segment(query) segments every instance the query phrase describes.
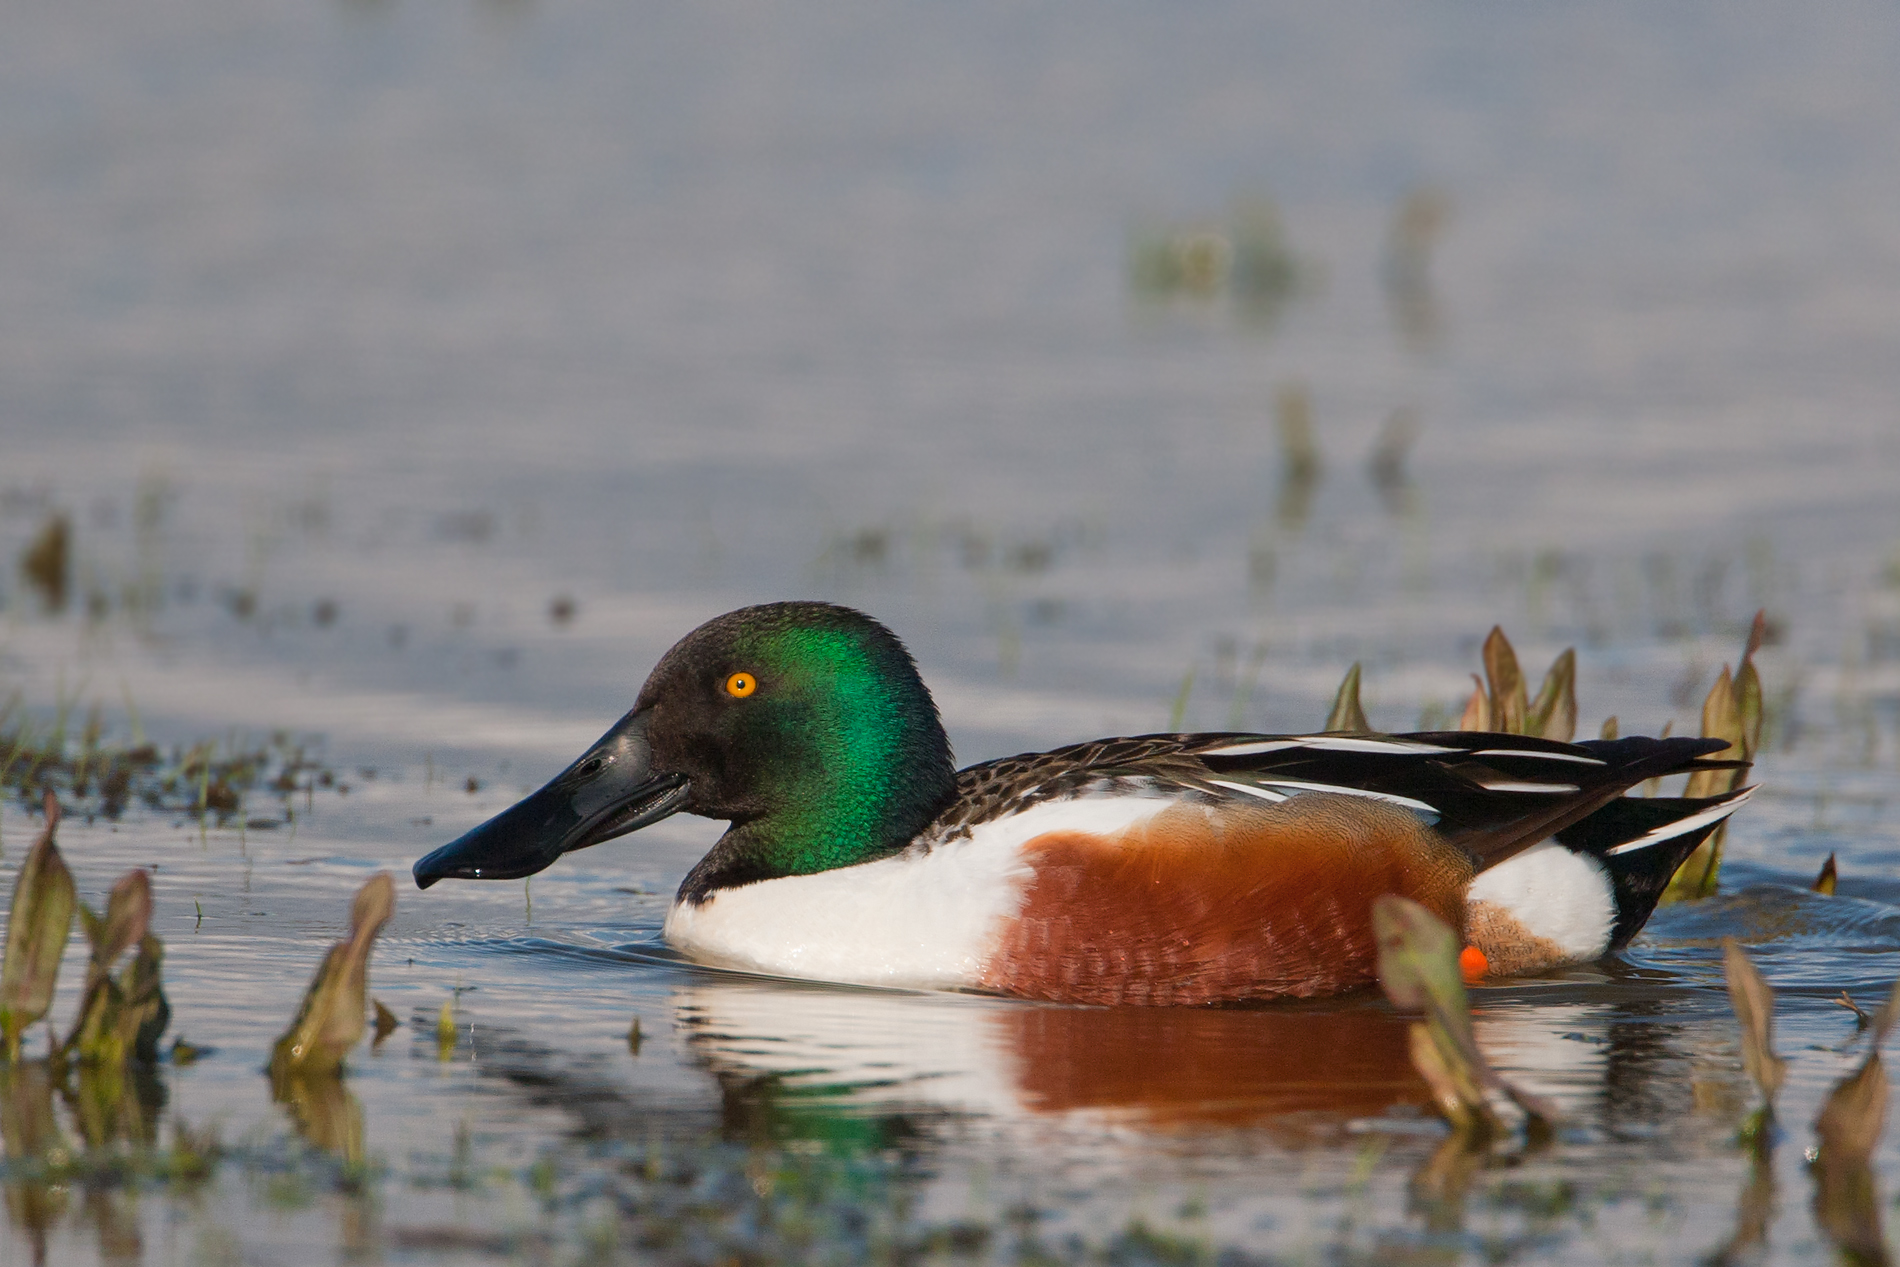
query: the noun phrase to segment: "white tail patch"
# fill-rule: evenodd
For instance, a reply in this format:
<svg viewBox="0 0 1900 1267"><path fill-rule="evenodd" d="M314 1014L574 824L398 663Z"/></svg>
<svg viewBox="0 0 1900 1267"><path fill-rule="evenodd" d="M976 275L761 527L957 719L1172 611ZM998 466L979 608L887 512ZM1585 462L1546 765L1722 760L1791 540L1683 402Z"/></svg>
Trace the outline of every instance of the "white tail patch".
<svg viewBox="0 0 1900 1267"><path fill-rule="evenodd" d="M1580 791L1579 785L1566 783L1545 783L1522 781L1482 781L1477 784L1487 790L1501 792L1569 794Z"/></svg>
<svg viewBox="0 0 1900 1267"><path fill-rule="evenodd" d="M1635 851L1674 839L1702 827L1725 819L1751 797L1756 788L1750 787L1722 803L1679 820L1653 829L1642 836L1618 845L1606 851L1606 857Z"/></svg>
<svg viewBox="0 0 1900 1267"><path fill-rule="evenodd" d="M1472 757L1482 757L1489 756L1534 759L1601 766L1607 765L1603 760L1578 754L1559 753L1527 750L1492 749L1473 752Z"/></svg>
<svg viewBox="0 0 1900 1267"><path fill-rule="evenodd" d="M1507 910L1530 935L1553 942L1574 962L1593 960L1607 951L1617 911L1608 872L1597 860L1546 840L1481 873L1467 889L1467 903L1490 902Z"/></svg>

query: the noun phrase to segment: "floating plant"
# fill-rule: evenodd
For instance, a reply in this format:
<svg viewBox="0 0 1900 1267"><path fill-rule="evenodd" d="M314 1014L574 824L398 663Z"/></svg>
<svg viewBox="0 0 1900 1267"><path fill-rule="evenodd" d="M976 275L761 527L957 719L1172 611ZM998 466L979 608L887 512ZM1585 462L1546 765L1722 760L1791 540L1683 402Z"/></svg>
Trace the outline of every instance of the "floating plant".
<svg viewBox="0 0 1900 1267"><path fill-rule="evenodd" d="M1759 748L1763 718L1762 684L1752 659L1766 636L1765 612L1756 612L1738 668L1732 674L1725 664L1708 694L1702 709L1702 735L1727 739L1731 748L1714 756L1752 761ZM1716 890L1727 823L1723 823L1684 861L1662 897L1663 903L1710 897ZM1719 795L1734 789L1747 773L1743 769L1698 771L1690 776L1685 795L1692 798Z"/></svg>
<svg viewBox="0 0 1900 1267"><path fill-rule="evenodd" d="M54 842L59 819L59 804L49 791L44 800L46 819L44 830L20 868L13 891L3 964L0 968L0 1038L8 1062L20 1060L21 1039L27 1028L44 1016L50 1006L60 964L69 936L76 897L72 878Z"/></svg>
<svg viewBox="0 0 1900 1267"><path fill-rule="evenodd" d="M306 991L295 1019L274 1046L270 1066L273 1076L335 1072L362 1037L367 1026L367 961L375 939L394 911L393 883L387 873L380 873L361 886L352 906L350 936L330 947Z"/></svg>
<svg viewBox="0 0 1900 1267"><path fill-rule="evenodd" d="M1396 1008L1423 1013L1424 1020L1411 1023L1409 1035L1412 1062L1431 1089L1436 1106L1458 1134L1475 1142L1490 1139L1503 1131L1497 1102L1508 1101L1522 1111L1532 1132L1545 1133L1560 1115L1550 1102L1508 1084L1491 1066L1476 1043L1460 964L1459 939L1450 927L1418 903L1396 895L1377 897L1372 906L1373 927L1378 944L1378 975L1383 990Z"/></svg>

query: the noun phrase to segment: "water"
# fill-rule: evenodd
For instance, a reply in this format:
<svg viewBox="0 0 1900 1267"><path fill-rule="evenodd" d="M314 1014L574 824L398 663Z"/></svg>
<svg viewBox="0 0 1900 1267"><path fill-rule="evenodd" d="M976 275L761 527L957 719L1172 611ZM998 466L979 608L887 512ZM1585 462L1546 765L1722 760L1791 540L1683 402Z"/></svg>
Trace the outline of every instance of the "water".
<svg viewBox="0 0 1900 1267"><path fill-rule="evenodd" d="M61 831L88 901L128 866L152 864L175 1028L209 1054L160 1074L158 1131L215 1129L228 1155L202 1182L73 1183L46 1218L16 1168L0 1255L28 1262L40 1224L51 1262L557 1261L648 1255L1097 1257L1119 1261L1700 1258L1728 1240L1750 1164L1734 1137L1750 1107L1713 941L1743 935L1781 995L1782 1105L1771 1257L1826 1260L1802 1155L1822 1095L1856 1060L1840 989L1871 1005L1899 972L1900 488L1897 18L1872 4L1797 15L1770 5L1143 9L628 7L366 3L126 6L14 14L0 75L0 555L12 561L57 510L74 523L71 603L52 615L16 568L0 576L0 681L44 728L97 702L109 736L232 746L282 730L317 742L341 789L253 798L226 827L146 810ZM1662 914L1622 962L1481 992L1480 1036L1501 1064L1571 1115L1552 1147L1451 1182L1393 1015L1374 1001L1179 1016L783 986L702 972L656 956L665 899L717 828L677 818L516 884L403 890L370 980L405 1026L352 1067L368 1177L349 1183L323 1145L349 1105L286 1112L258 1070L364 877L407 865L554 772L610 724L671 641L720 610L786 596L855 603L908 639L965 761L1164 725L1308 730L1355 659L1374 724L1404 730L1460 704L1485 630L1502 621L1533 671L1576 644L1584 729L1685 730L1758 606L1774 620L1763 791L1736 821L1722 899ZM1229 227L1247 199L1275 200L1299 283L1281 308L1135 293L1130 252L1179 229ZM1442 233L1410 257L1390 241L1399 207L1425 189L1449 206ZM1287 462L1274 418L1289 389L1309 401L1318 472ZM1376 479L1369 459L1395 411L1416 418L1417 443ZM0 815L8 873L37 825L13 802ZM1826 854L1839 853L1842 897L1803 896ZM457 1045L441 1060L435 1019L453 997ZM55 1017L70 1017L82 961L73 950Z"/></svg>

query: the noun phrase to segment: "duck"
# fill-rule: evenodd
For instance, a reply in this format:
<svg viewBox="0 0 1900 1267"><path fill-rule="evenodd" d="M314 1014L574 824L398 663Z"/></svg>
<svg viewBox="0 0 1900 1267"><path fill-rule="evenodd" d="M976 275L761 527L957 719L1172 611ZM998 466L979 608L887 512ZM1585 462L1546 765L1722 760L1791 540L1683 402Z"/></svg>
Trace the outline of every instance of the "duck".
<svg viewBox="0 0 1900 1267"><path fill-rule="evenodd" d="M416 884L529 877L561 858L684 812L726 822L728 828L683 879L664 919L663 939L692 962L747 972L851 985L980 992L1062 1003L1200 1006L1344 994L1377 981L1372 902L1391 893L1415 900L1464 936L1466 975L1508 977L1590 962L1618 952L1645 926L1673 872L1754 790L1697 798L1624 795L1646 779L1746 764L1718 757L1723 739L1631 737L1571 743L1503 733L1316 734L1174 733L1104 738L957 768L935 702L903 641L876 619L846 606L799 600L741 608L700 625L660 658L625 716L546 786L413 864Z"/></svg>

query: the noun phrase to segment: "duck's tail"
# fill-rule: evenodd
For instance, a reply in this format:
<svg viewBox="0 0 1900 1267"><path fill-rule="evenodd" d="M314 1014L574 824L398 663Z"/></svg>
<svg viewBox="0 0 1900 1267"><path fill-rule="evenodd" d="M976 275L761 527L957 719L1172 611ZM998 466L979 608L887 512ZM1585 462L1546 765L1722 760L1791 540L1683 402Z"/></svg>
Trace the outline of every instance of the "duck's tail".
<svg viewBox="0 0 1900 1267"><path fill-rule="evenodd" d="M1753 786L1706 798L1617 797L1582 819L1555 833L1561 845L1599 861L1609 875L1617 913L1608 949L1621 949L1642 929L1671 879L1696 848L1754 793Z"/></svg>

